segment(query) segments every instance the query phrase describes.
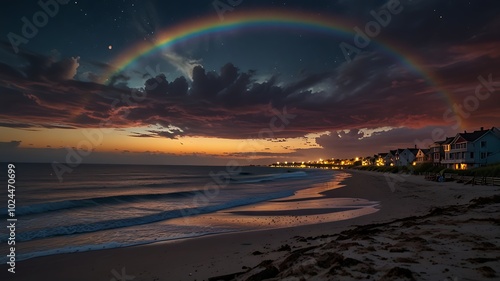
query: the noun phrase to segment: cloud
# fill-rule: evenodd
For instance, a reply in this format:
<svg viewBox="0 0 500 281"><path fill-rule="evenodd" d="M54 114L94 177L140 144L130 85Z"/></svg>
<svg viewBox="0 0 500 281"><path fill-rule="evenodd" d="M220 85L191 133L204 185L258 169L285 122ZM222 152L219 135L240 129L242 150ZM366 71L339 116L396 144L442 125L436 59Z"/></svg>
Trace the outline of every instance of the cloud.
<svg viewBox="0 0 500 281"><path fill-rule="evenodd" d="M13 140L12 141L6 142L0 142L0 151L7 150L16 149L21 143L21 141L17 141Z"/></svg>
<svg viewBox="0 0 500 281"><path fill-rule="evenodd" d="M389 130L375 131L368 137L362 131L364 130L336 131L326 135L322 135L316 138L316 143L320 145L320 148L307 149L307 153L300 149L295 153L290 154L288 159L306 154L312 159L324 157L345 158L350 158L356 156L362 157L384 152L399 148L412 148L416 146L419 148L427 148L427 145L431 142L444 139L444 136L455 136L455 131L449 127L442 127L430 126L417 129L411 128L394 128ZM442 138L433 140L433 130L439 130L444 134Z"/></svg>
<svg viewBox="0 0 500 281"><path fill-rule="evenodd" d="M136 137L146 137L144 138L158 137L174 139L177 139L181 134L183 131L182 129L171 125L166 128L160 126L160 129L154 130L147 130L147 133L140 133L134 132L129 136Z"/></svg>
<svg viewBox="0 0 500 281"><path fill-rule="evenodd" d="M80 57L72 57L61 59L57 59L58 55L44 56L25 50L21 50L17 53L17 57L25 62L24 66L17 69L18 74L22 74L23 76L32 80L40 80L63 81L73 79L76 75L79 64ZM4 50L11 51L8 44L2 41L0 45ZM8 72L14 69L10 66L3 65L2 72L6 70Z"/></svg>
<svg viewBox="0 0 500 281"><path fill-rule="evenodd" d="M96 83L100 82L101 78L100 76L90 71L86 71L88 72L84 72L79 75L79 80L87 82L92 82Z"/></svg>
<svg viewBox="0 0 500 281"><path fill-rule="evenodd" d="M77 72L77 70L79 66L79 61L80 57L72 57L70 58L66 58L60 61L53 62L49 67L48 72L50 77L55 80L68 80L73 79Z"/></svg>
<svg viewBox="0 0 500 281"><path fill-rule="evenodd" d="M192 75L194 66L198 66L201 65L201 60L192 59L184 57L172 51L165 51L164 53L163 51L163 56L168 62L174 66L185 76L192 80L193 79Z"/></svg>
<svg viewBox="0 0 500 281"><path fill-rule="evenodd" d="M116 86L115 87L119 85L124 86L126 85L126 82L130 80L130 77L122 73L117 74L113 75L109 78L108 85L112 86Z"/></svg>
<svg viewBox="0 0 500 281"><path fill-rule="evenodd" d="M293 81L287 83L274 76L256 83L257 70L243 71L231 63L224 64L219 71L206 71L201 65L193 66L191 84L183 75L169 82L163 73L146 80L143 88L133 89L127 86L128 76L116 76L109 85L102 85L91 79L83 81L68 78L73 77L78 65L78 58L67 58L55 62L51 59L34 53L23 52L22 56L26 62L22 67L0 63L0 110L1 126L26 129L47 128L85 128L106 127L119 128L158 125L179 130L154 130L132 136L176 138L186 136L221 137L235 139L264 137L269 138L299 137L314 132L334 132L350 129L349 133L339 133L344 140L350 137L358 141L364 140L364 128L371 129L383 127L403 127L419 129L430 125L439 126L451 126L443 117L450 105L440 90L453 94L453 99L459 103L474 92L480 70L492 71L495 82L500 78L497 68L500 59L492 54L491 48L473 49L474 43L464 43L462 47L436 48L430 57L439 57L439 63L427 65L442 78L440 89L426 81L419 73L375 51L362 53L350 63L345 63L328 72L314 73L304 72ZM464 123L471 127L494 126L493 120L499 120L500 116L497 106L500 102L499 95L491 95L487 101L481 101L479 110L472 112ZM472 56L467 60L460 62L468 49L486 54ZM457 64L461 67L450 67Z"/></svg>

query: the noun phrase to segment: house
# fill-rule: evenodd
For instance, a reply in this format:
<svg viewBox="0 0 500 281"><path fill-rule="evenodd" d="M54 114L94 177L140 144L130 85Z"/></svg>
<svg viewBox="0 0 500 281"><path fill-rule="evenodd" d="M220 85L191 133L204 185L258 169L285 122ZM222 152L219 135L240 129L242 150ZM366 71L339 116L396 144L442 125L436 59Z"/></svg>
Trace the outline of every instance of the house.
<svg viewBox="0 0 500 281"><path fill-rule="evenodd" d="M500 129L493 127L490 129L485 130L482 126L479 131L459 133L455 136L451 142L443 145L444 155L444 159L440 162L448 168L459 169L465 169L483 166L494 163L500 163Z"/></svg>
<svg viewBox="0 0 500 281"><path fill-rule="evenodd" d="M364 166L374 165L376 161L377 157L375 154L372 158L372 156L363 157L365 158L361 159L362 163L363 167Z"/></svg>
<svg viewBox="0 0 500 281"><path fill-rule="evenodd" d="M388 153L384 156L384 160L385 166L394 166L396 163L396 154L397 150L390 150L389 153Z"/></svg>
<svg viewBox="0 0 500 281"><path fill-rule="evenodd" d="M431 161L432 162L434 166L439 166L441 165L441 161L444 160L445 155L444 152L444 146L449 144L453 141L454 137L449 137L442 141L437 141L433 143L430 147Z"/></svg>
<svg viewBox="0 0 500 281"><path fill-rule="evenodd" d="M432 162L432 156L430 152L432 150L428 149L418 149L418 150L415 156L415 164L421 164L425 163Z"/></svg>
<svg viewBox="0 0 500 281"><path fill-rule="evenodd" d="M407 148L405 149L397 149L396 152L396 160L395 165L398 166L405 166L412 165L416 157L416 155L419 149L413 148L414 149Z"/></svg>
<svg viewBox="0 0 500 281"><path fill-rule="evenodd" d="M389 154L387 153L378 153L375 164L378 166L386 166L386 161L385 163L386 156Z"/></svg>

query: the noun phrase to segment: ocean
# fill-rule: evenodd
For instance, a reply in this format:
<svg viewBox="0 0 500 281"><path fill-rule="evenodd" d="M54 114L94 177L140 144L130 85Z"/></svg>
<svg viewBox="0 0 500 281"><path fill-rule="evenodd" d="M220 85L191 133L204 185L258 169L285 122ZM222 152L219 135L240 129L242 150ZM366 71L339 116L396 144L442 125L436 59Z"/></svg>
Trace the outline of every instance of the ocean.
<svg viewBox="0 0 500 281"><path fill-rule="evenodd" d="M339 219L339 217L325 217L325 211L315 213L321 204L337 208L333 213L342 213L344 217L363 215L376 211L375 203L357 199L320 203L321 200L287 200L301 194L306 198L311 198L323 191L339 187L331 185L340 174L331 170L258 167L228 168L224 167L123 165L99 165L87 164L78 166L70 173L65 173L62 183L58 180L50 164L39 164L17 163L16 168L15 214L18 220L16 224L16 260L20 261L38 256L121 247L221 233L290 226ZM316 214L314 222L309 216L292 215L288 209L291 205L296 209L310 209L309 214ZM0 234L0 250L6 254L8 234L3 230ZM3 188L0 193L4 207L7 202L7 189ZM2 207L0 215L5 223L7 217L7 208ZM7 164L1 179L7 183ZM1 255L0 262L7 262L6 255ZM276 222L279 218L283 219L281 224Z"/></svg>

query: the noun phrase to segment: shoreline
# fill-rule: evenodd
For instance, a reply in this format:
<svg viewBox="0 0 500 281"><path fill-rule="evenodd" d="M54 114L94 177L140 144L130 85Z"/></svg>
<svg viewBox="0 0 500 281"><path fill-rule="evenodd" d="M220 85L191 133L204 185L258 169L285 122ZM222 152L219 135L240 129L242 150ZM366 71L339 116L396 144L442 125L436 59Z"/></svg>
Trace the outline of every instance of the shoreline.
<svg viewBox="0 0 500 281"><path fill-rule="evenodd" d="M278 260L290 253L286 250L280 250L285 244L293 249L304 247L303 242L297 242L297 237L314 237L337 234L357 226L384 222L419 215L423 215L433 207L467 204L472 198L498 194L500 188L491 186L466 186L451 182L441 183L429 182L417 176L408 176L392 181L380 173L348 170L351 177L344 180L342 187L325 192L328 197L362 198L372 201L380 201L381 209L377 212L352 219L332 222L286 228L217 234L193 238L175 240L135 246L86 252L54 255L30 259L16 263L17 274L7 275L6 265L0 266L1 274L13 280L49 279L56 280L109 280L116 278L115 274L124 272L129 276L135 276L135 280L205 280L210 277L230 274L254 267L264 260ZM319 240L306 243L323 243Z"/></svg>

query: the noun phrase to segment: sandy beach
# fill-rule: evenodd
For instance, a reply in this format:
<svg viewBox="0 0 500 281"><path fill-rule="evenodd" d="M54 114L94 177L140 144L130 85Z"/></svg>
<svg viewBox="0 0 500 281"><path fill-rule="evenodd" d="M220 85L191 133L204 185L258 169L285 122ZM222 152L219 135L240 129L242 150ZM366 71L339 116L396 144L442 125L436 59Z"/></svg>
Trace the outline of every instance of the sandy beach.
<svg viewBox="0 0 500 281"><path fill-rule="evenodd" d="M234 280L480 280L498 280L500 276L500 187L486 186L473 186L450 182L441 183L425 181L421 176L386 175L374 172L348 171L349 176L344 179L341 186L324 192L324 196L330 198L359 198L378 203L379 211L352 219L275 229L223 234L124 248L49 256L30 259L16 263L16 274L9 274L5 265L1 266L0 280ZM244 209L238 211L241 216L246 214Z"/></svg>

